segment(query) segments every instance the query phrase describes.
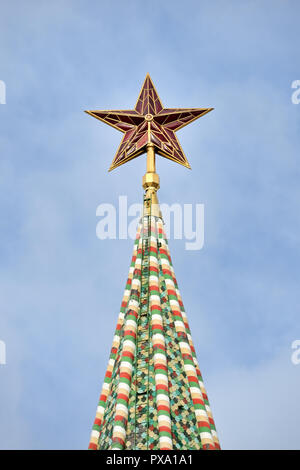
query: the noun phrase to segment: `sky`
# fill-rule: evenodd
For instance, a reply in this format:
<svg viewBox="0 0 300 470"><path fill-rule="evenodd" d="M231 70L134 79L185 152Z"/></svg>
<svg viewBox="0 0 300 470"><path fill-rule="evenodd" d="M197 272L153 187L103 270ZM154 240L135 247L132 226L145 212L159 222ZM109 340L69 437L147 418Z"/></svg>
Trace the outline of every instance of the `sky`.
<svg viewBox="0 0 300 470"><path fill-rule="evenodd" d="M141 178L145 171L145 160L142 156L111 172L107 172L121 139L121 133L82 112L87 109L133 109L146 73L150 74L165 107L215 107L214 111L177 132L193 171L158 156L157 167L161 182L160 203L205 204L205 241L202 250L187 251L184 240L170 239L169 245L175 272L191 328L195 348L223 449L300 449L300 364L292 362L292 343L300 338L299 306L300 244L300 187L299 183L300 105L292 103L292 82L300 79L299 36L300 3L296 0L158 1L34 1L0 1L0 80L6 84L6 104L0 104L0 340L6 344L6 364L0 365L0 449L87 449L133 249L133 240L98 240L96 208L103 203L118 205L118 195L127 195L129 204L142 202Z"/></svg>

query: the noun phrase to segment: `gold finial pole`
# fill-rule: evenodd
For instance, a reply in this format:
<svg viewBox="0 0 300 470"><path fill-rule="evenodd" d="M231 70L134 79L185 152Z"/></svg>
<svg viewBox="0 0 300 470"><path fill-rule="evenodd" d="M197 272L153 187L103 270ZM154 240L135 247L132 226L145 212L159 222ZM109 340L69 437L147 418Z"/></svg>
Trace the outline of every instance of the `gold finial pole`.
<svg viewBox="0 0 300 470"><path fill-rule="evenodd" d="M155 163L155 146L151 143L147 143L147 171L143 178L143 187L146 191L145 198L144 211L148 216L151 212L151 215L161 217L157 195L156 193L160 186L159 183L159 177L156 172Z"/></svg>
<svg viewBox="0 0 300 470"><path fill-rule="evenodd" d="M150 173L156 173L155 162L155 151L154 146L152 143L148 143L147 146L147 172Z"/></svg>

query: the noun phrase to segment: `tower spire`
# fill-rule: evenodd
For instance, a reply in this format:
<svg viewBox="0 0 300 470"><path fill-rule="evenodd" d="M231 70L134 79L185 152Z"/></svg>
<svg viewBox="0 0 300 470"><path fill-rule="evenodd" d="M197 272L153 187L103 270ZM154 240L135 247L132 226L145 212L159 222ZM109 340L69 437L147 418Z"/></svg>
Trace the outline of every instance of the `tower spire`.
<svg viewBox="0 0 300 470"><path fill-rule="evenodd" d="M212 109L208 108L167 109L163 107L148 73L133 111L86 111L91 115L124 132L124 136L110 169L113 169L146 152L147 156L146 172L143 178L144 197L143 214L139 223L130 267L110 356L89 445L89 449L134 449L145 450L158 449L162 450L179 449L216 449L220 447L206 392L198 364L186 315L173 268L158 202L159 177L156 171L156 153L183 165L190 167L174 132Z"/></svg>

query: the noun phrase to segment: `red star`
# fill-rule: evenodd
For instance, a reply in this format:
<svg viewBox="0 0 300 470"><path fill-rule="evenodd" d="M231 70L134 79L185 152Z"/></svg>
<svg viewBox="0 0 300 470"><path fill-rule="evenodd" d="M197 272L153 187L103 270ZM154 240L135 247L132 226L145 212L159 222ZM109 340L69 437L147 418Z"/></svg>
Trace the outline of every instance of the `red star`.
<svg viewBox="0 0 300 470"><path fill-rule="evenodd" d="M109 170L110 171L145 152L148 143L153 143L156 149L157 153L186 167L191 168L187 160L176 136L175 132L200 117L211 111L214 108L163 108L162 104L149 74L147 74L134 110L116 110L112 111L104 110L85 111L90 115L123 132L124 136L119 147Z"/></svg>

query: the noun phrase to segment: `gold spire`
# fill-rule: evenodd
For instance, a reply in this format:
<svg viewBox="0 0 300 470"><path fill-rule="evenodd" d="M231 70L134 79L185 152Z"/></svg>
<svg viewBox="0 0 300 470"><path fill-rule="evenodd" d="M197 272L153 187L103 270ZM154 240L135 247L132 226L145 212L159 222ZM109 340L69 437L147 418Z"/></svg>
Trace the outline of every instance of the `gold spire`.
<svg viewBox="0 0 300 470"><path fill-rule="evenodd" d="M154 145L150 142L148 142L146 147L147 151L147 169L146 173L143 177L142 183L145 190L144 207L144 214L149 215L151 209L151 215L161 217L161 212L160 212L158 199L156 193L160 186L159 181L159 177L156 171L156 167L155 160L156 158Z"/></svg>

